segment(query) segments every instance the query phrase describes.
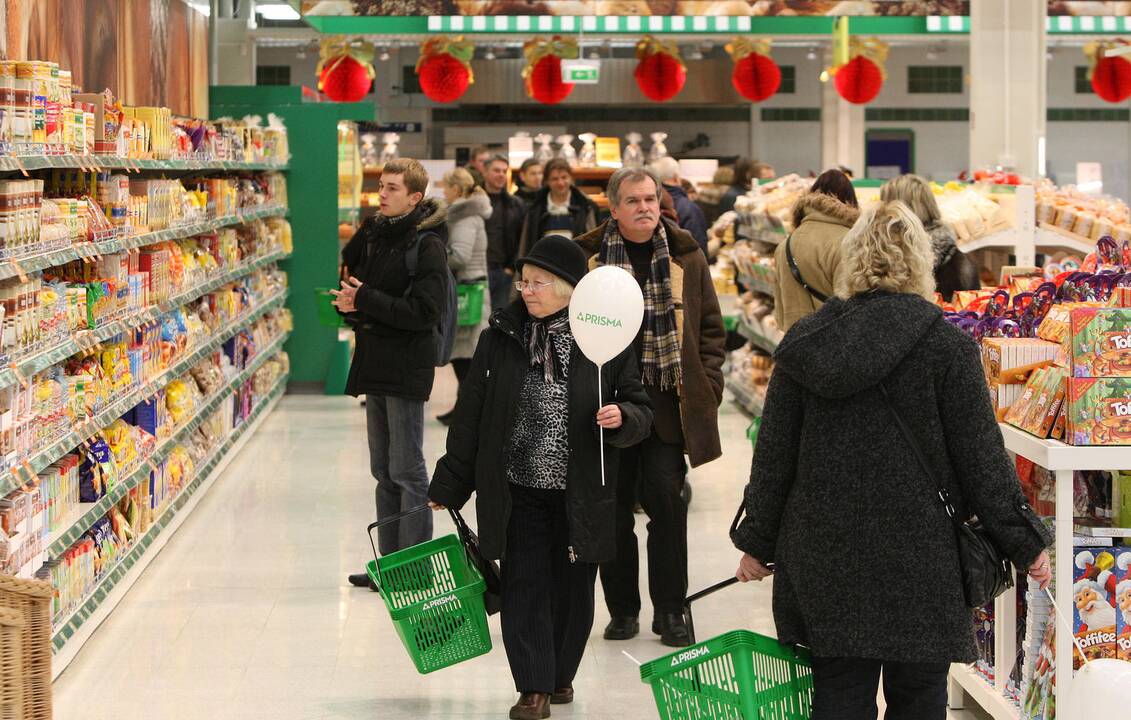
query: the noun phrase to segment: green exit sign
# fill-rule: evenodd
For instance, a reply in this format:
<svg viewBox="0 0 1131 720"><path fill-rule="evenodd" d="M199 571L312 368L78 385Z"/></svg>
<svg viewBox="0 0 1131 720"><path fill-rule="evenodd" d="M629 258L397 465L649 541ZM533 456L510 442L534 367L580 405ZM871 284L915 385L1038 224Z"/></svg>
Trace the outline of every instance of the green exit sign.
<svg viewBox="0 0 1131 720"><path fill-rule="evenodd" d="M564 83L583 84L596 84L599 82L600 70L599 62L587 60L566 60L562 62L562 80Z"/></svg>

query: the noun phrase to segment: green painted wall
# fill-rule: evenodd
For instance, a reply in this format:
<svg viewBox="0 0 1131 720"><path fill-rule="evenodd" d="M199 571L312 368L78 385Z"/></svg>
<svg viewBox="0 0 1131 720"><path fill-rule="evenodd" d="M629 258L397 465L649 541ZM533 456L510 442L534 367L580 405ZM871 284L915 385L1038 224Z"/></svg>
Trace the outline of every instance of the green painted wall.
<svg viewBox="0 0 1131 720"><path fill-rule="evenodd" d="M302 102L301 87L237 86L212 86L210 90L210 116L214 118L226 116L239 117L250 114L266 115L273 112L282 118L287 127L291 158L287 174L289 214L294 240L294 255L282 265L289 275L290 296L287 303L294 315L295 328L286 346L291 362L291 382L320 385L325 381L337 336L337 330L318 324L314 288L336 287L338 262L337 149L337 124L339 120L375 120L375 105L364 103L348 104Z"/></svg>

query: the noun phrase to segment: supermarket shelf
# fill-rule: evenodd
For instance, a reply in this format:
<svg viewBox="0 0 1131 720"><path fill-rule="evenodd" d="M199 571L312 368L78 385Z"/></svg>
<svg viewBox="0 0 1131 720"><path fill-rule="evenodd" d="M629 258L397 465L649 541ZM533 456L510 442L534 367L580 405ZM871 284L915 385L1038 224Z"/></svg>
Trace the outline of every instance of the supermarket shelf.
<svg viewBox="0 0 1131 720"><path fill-rule="evenodd" d="M1036 246L1041 247L1057 247L1070 249L1085 255L1094 252L1096 245L1095 241L1046 223L1040 223L1036 231Z"/></svg>
<svg viewBox="0 0 1131 720"><path fill-rule="evenodd" d="M286 207L271 205L204 222L121 238L117 238L95 243L84 243L59 250L26 257L9 259L0 264L0 280L78 260L151 245L212 232L222 228L271 217L282 217L288 212Z"/></svg>
<svg viewBox="0 0 1131 720"><path fill-rule="evenodd" d="M176 363L142 387L115 402L94 417L81 423L67 435L41 450L26 462L0 475L0 497L19 487L99 430L114 421L136 404L152 395L161 384L164 378L180 374L188 370L199 358L194 359L195 353ZM205 294L237 277L250 273L257 267L285 255L280 251L264 258L249 266L241 268L238 273L228 273L202 287L211 289L199 289L194 297ZM176 304L193 299L185 294Z"/></svg>
<svg viewBox="0 0 1131 720"><path fill-rule="evenodd" d="M122 333L156 319L159 315L170 311L227 283L286 256L284 252L279 251L234 269L197 287L188 290L158 306L94 330L80 331L66 341L21 360L0 371L0 388L5 387L55 364L75 354Z"/></svg>
<svg viewBox="0 0 1131 720"><path fill-rule="evenodd" d="M109 615L191 512L204 494L253 435L255 431L278 402L286 387L287 379L285 374L256 406L247 420L235 430L198 469L195 476L150 527L120 559L114 568L107 572L86 600L53 631L52 644L55 654L52 665L53 678L57 678L66 668L89 637Z"/></svg>
<svg viewBox="0 0 1131 720"><path fill-rule="evenodd" d="M965 253L973 252L984 249L997 249L1012 250L1019 244L1024 243L1027 233L1016 228L996 232L958 246L959 250Z"/></svg>
<svg viewBox="0 0 1131 720"><path fill-rule="evenodd" d="M1002 423L1000 427L1007 449L1030 460L1036 464L1053 471L1085 469L1104 470L1131 467L1131 446L1072 446L1055 440L1038 438L1024 431Z"/></svg>
<svg viewBox="0 0 1131 720"><path fill-rule="evenodd" d="M764 406L764 398L752 388L746 384L727 377L726 382L726 386L731 392L737 405L745 412L754 417L759 417L763 414Z"/></svg>
<svg viewBox="0 0 1131 720"><path fill-rule="evenodd" d="M775 292L775 287L773 283L762 279L751 276L745 273L738 273L739 282L750 290L770 296L774 296Z"/></svg>
<svg viewBox="0 0 1131 720"><path fill-rule="evenodd" d="M0 157L0 172L16 172L47 169L82 169L91 170L108 169L120 169L135 172L152 170L161 171L283 171L288 170L288 163L187 160L154 160L95 155L36 155L34 156L8 156Z"/></svg>
<svg viewBox="0 0 1131 720"><path fill-rule="evenodd" d="M744 318L740 318L738 323L737 332L758 347L767 352L772 353L777 349L779 340L772 340L766 337L747 323Z"/></svg>
<svg viewBox="0 0 1131 720"><path fill-rule="evenodd" d="M150 457L143 460L139 466L119 481L116 487L105 496L94 503L83 503L84 508L66 521L65 526L53 534L48 550L49 557L54 558L64 552L106 512L146 478L153 467L165 459L174 446L194 431L214 408L218 400L214 398L197 409L193 417L176 429L172 435L158 446ZM276 297L262 304L253 312L239 320L237 324L198 348L192 354L192 358L197 362L218 349L229 339L270 310L281 306L285 299L285 293L279 293ZM268 351L279 348L285 338L272 342ZM227 390L221 390L216 395L222 395ZM196 362L187 364L191 368Z"/></svg>
<svg viewBox="0 0 1131 720"><path fill-rule="evenodd" d="M1019 707L1006 698L973 670L970 666L956 664L951 667L950 676L962 689L967 695L995 720L1017 720L1021 717Z"/></svg>

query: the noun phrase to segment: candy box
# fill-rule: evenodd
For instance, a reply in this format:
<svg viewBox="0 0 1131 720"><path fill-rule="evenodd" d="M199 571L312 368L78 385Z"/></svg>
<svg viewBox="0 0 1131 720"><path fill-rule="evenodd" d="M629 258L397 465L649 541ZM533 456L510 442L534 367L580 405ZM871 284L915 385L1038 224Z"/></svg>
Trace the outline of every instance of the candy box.
<svg viewBox="0 0 1131 720"><path fill-rule="evenodd" d="M1066 340L1072 365L1072 376L1077 377L1131 377L1131 308L1113 307L1081 307L1071 310L1068 336Z"/></svg>
<svg viewBox="0 0 1131 720"><path fill-rule="evenodd" d="M1131 378L1068 378L1066 401L1067 443L1074 445L1131 445Z"/></svg>
<svg viewBox="0 0 1131 720"><path fill-rule="evenodd" d="M1120 659L1131 661L1131 547L1117 548L1115 571L1116 575L1116 610L1117 654Z"/></svg>
<svg viewBox="0 0 1131 720"><path fill-rule="evenodd" d="M1076 548L1074 552L1073 585L1073 631L1088 660L1101 659L1113 659L1117 657L1116 629L1116 559L1113 551L1105 550L1095 554L1092 550ZM1078 669L1083 663L1078 652L1074 652L1074 667Z"/></svg>

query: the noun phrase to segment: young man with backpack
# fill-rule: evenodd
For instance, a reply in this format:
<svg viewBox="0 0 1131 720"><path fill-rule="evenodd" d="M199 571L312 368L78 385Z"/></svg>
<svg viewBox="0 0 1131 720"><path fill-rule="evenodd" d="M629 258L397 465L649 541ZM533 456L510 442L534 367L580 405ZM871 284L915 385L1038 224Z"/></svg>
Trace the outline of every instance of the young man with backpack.
<svg viewBox="0 0 1131 720"><path fill-rule="evenodd" d="M335 304L355 330L356 348L347 383L346 394L365 397L371 472L376 481L376 518L381 519L427 502L428 476L423 453L424 404L430 396L436 367L448 362L455 325L455 286L446 260L446 207L440 202L423 198L430 178L416 160L401 159L385 164L381 179L379 216L367 219L342 252L348 278L336 294ZM379 528L378 547L383 555L432 539L432 514L423 511ZM348 576L351 584L362 587L370 585L366 573Z"/></svg>

